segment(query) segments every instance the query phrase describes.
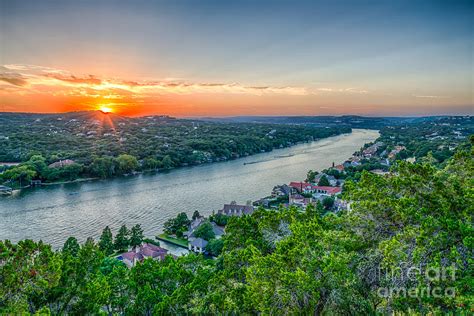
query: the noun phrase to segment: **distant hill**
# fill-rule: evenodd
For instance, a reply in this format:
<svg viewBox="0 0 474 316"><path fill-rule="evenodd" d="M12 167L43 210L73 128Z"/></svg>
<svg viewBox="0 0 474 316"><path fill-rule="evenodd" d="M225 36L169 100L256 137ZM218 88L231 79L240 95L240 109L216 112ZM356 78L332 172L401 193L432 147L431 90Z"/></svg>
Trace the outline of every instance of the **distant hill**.
<svg viewBox="0 0 474 316"><path fill-rule="evenodd" d="M379 129L386 126L404 124L417 123L436 120L445 118L449 116L410 117L367 117L352 115L346 115L342 116L240 116L220 118L206 117L200 119L207 121L232 122L253 123L289 124L296 124L322 126L335 126L339 125L349 126L353 128L358 128Z"/></svg>

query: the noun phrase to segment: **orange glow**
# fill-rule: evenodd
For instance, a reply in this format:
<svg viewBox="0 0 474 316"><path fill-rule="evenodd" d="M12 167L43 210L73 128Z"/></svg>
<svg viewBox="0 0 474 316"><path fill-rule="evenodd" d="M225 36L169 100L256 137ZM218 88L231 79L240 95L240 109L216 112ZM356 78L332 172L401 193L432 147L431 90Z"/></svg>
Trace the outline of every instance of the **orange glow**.
<svg viewBox="0 0 474 316"><path fill-rule="evenodd" d="M104 105L100 105L99 108L99 110L105 114L113 112L113 110L110 106Z"/></svg>
<svg viewBox="0 0 474 316"><path fill-rule="evenodd" d="M296 86L274 85L254 85L235 82L189 81L178 79L146 79L107 77L90 74L74 74L65 70L33 65L11 64L0 66L0 112L40 112L47 113L92 110L100 111L104 114L112 113L117 115L134 116L161 114L176 116L221 116L244 115L335 115L350 114L365 115L369 114L398 115L412 114L415 106L417 113L436 113L440 114L453 113L472 113L472 107L468 100L472 98L471 94L452 96L447 93L438 94L425 92L394 95L388 94L362 86L321 85L317 84Z"/></svg>

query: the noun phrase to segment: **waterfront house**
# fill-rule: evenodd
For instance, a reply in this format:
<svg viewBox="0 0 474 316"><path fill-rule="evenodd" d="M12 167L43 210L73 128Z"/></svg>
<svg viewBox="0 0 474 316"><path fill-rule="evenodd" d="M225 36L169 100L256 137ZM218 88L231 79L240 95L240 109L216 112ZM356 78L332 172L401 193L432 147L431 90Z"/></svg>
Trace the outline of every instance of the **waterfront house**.
<svg viewBox="0 0 474 316"><path fill-rule="evenodd" d="M253 206L249 204L245 205L239 205L234 201L233 201L229 204L225 204L223 208L217 212L220 214L223 214L229 216L237 216L248 215L252 214L254 210Z"/></svg>
<svg viewBox="0 0 474 316"><path fill-rule="evenodd" d="M130 268L134 266L139 262L141 262L147 258L151 258L155 260L163 260L167 254L168 250L152 244L147 243L143 243L142 245L136 247L130 251L123 253L116 257L119 260L123 262Z"/></svg>
<svg viewBox="0 0 474 316"><path fill-rule="evenodd" d="M194 232L196 229L206 222L207 221L201 220L197 226L195 224L193 227L192 222L189 226L189 230L183 233L183 237L191 241L195 239ZM225 234L224 229L213 222L211 222L212 228L216 239L220 239Z"/></svg>
<svg viewBox="0 0 474 316"><path fill-rule="evenodd" d="M310 183L304 182L290 182L289 186L297 191L297 192L302 193L311 193L312 191L312 186Z"/></svg>
<svg viewBox="0 0 474 316"><path fill-rule="evenodd" d="M291 193L292 188L289 186L285 184L281 185L279 185L274 187L272 191L272 197L276 197L287 196Z"/></svg>
<svg viewBox="0 0 474 316"><path fill-rule="evenodd" d="M313 186L313 190L316 196L317 195L321 195L332 196L340 194L342 192L342 188L340 187L322 186Z"/></svg>
<svg viewBox="0 0 474 316"><path fill-rule="evenodd" d="M345 168L344 165L340 164L335 166L334 165L334 169L338 170L339 172L343 172Z"/></svg>
<svg viewBox="0 0 474 316"><path fill-rule="evenodd" d="M310 198L306 198L299 194L291 194L289 197L289 203L290 207L292 205L299 206L304 208L308 206L308 205L312 203L312 199Z"/></svg>
<svg viewBox="0 0 474 316"><path fill-rule="evenodd" d="M59 168L69 165L76 163L74 161L69 159L64 159L66 160L60 160L49 165L48 167L51 168Z"/></svg>
<svg viewBox="0 0 474 316"><path fill-rule="evenodd" d="M207 241L201 238L197 238L189 242L188 246L189 250L198 253L204 253L205 251L205 249L208 243Z"/></svg>

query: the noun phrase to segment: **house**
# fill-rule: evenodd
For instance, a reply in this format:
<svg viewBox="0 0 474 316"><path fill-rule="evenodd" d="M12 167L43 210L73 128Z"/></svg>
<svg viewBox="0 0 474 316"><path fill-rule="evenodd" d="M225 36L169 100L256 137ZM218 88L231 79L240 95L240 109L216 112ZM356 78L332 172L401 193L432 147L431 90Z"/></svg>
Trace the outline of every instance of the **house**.
<svg viewBox="0 0 474 316"><path fill-rule="evenodd" d="M194 232L199 226L200 226L207 221L202 220L204 221L200 221L199 225L195 226L192 226L192 222L191 225L190 223L189 230L183 233L183 237L191 241L195 239ZM214 234L216 239L220 239L225 233L224 229L213 222L211 222Z"/></svg>
<svg viewBox="0 0 474 316"><path fill-rule="evenodd" d="M139 262L141 262L147 258L151 258L155 260L163 260L167 254L168 250L167 250L155 245L147 243L143 243L143 244L128 252L123 253L116 257L119 260L123 262L130 268L134 266Z"/></svg>
<svg viewBox="0 0 474 316"><path fill-rule="evenodd" d="M272 197L275 197L286 196L290 194L292 189L291 187L285 184L281 185L279 185L274 187L272 191Z"/></svg>
<svg viewBox="0 0 474 316"><path fill-rule="evenodd" d="M245 205L239 205L234 201L233 201L229 204L225 204L223 208L223 209L218 211L219 214L223 214L229 216L237 216L248 215L252 214L254 210L253 206L249 204Z"/></svg>
<svg viewBox="0 0 474 316"><path fill-rule="evenodd" d="M293 194L289 196L289 204L290 206L293 205L299 206L304 208L313 202L311 198L306 198L299 194Z"/></svg>
<svg viewBox="0 0 474 316"><path fill-rule="evenodd" d="M338 170L339 172L343 172L345 168L344 165L340 164L335 166L334 165L334 169Z"/></svg>
<svg viewBox="0 0 474 316"><path fill-rule="evenodd" d="M64 159L66 160L60 160L49 165L48 167L51 168L59 168L69 165L76 163L74 161L69 159Z"/></svg>
<svg viewBox="0 0 474 316"><path fill-rule="evenodd" d="M323 195L332 196L340 194L342 192L342 188L340 187L322 186L313 186L313 188L315 195Z"/></svg>
<svg viewBox="0 0 474 316"><path fill-rule="evenodd" d="M382 176L389 174L391 173L389 172L387 172L381 169L374 169L369 171L371 172L371 173Z"/></svg>
<svg viewBox="0 0 474 316"><path fill-rule="evenodd" d="M290 182L289 186L297 191L297 192L302 193L311 193L312 191L312 186L310 183L304 182Z"/></svg>
<svg viewBox="0 0 474 316"><path fill-rule="evenodd" d="M204 253L205 251L205 249L208 243L207 241L201 238L197 238L190 242L189 242L188 246L189 250L198 253Z"/></svg>

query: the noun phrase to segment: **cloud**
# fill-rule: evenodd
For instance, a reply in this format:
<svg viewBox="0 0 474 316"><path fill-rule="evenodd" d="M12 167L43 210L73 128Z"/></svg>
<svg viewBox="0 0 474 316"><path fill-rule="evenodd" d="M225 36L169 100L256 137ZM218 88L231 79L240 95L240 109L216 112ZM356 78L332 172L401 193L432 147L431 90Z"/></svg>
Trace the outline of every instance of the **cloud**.
<svg viewBox="0 0 474 316"><path fill-rule="evenodd" d="M25 86L27 83L27 81L20 76L16 76L10 75L0 74L0 80L11 84L17 86Z"/></svg>
<svg viewBox="0 0 474 316"><path fill-rule="evenodd" d="M415 98L422 98L437 99L441 99L450 98L449 96L445 96L429 95L414 95Z"/></svg>
<svg viewBox="0 0 474 316"><path fill-rule="evenodd" d="M178 80L172 81L167 78L160 80L137 81L120 78L102 78L92 74L84 75L74 74L64 70L34 65L11 64L3 66L0 79L16 86L23 86L28 85L31 89L24 93L41 93L56 96L76 96L96 98L113 98L117 99L121 96L134 98L149 97L167 94L177 94L181 95L192 94L243 94L260 96L274 94L301 96L312 94L305 87L277 86L262 85L256 86L245 85L235 82L228 83L218 82L191 82L184 80Z"/></svg>
<svg viewBox="0 0 474 316"><path fill-rule="evenodd" d="M322 87L324 88L320 88L316 89L317 91L333 93L343 93L362 94L367 94L370 92L367 90L360 89L349 87L351 88L328 88Z"/></svg>
<svg viewBox="0 0 474 316"><path fill-rule="evenodd" d="M66 82L73 83L82 83L96 85L100 85L102 82L102 80L95 77L95 76L91 75L83 77L79 77L72 75L66 76L59 73L48 73L43 76Z"/></svg>
<svg viewBox="0 0 474 316"><path fill-rule="evenodd" d="M7 67L0 66L0 81L3 81L16 86L24 86L28 83L27 82L24 77L20 74L15 72L10 71Z"/></svg>

